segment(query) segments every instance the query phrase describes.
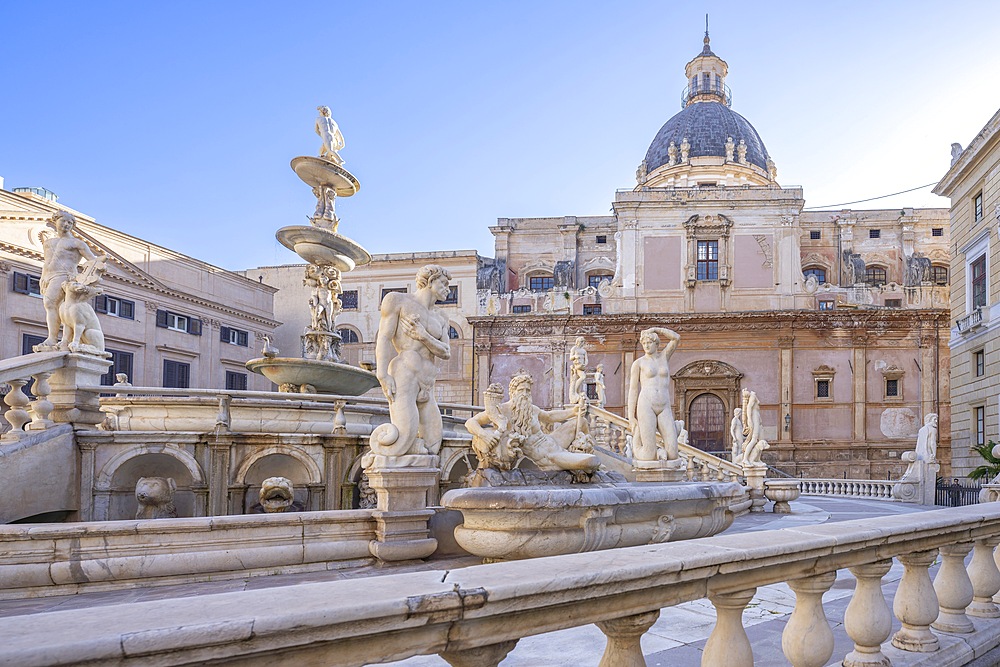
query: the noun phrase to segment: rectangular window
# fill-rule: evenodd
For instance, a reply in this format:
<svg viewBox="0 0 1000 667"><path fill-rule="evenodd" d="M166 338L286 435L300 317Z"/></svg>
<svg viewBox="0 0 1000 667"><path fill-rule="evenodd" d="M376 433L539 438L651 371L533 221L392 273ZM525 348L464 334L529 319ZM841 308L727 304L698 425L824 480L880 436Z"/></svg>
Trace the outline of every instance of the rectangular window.
<svg viewBox="0 0 1000 667"><path fill-rule="evenodd" d="M599 274L592 274L588 276L588 286L596 289L600 287L601 282L606 280L610 282L613 278L613 274L606 274L603 273Z"/></svg>
<svg viewBox="0 0 1000 667"><path fill-rule="evenodd" d="M401 288L383 288L381 291L381 299L384 299L387 294L392 293L407 293L407 288L403 287Z"/></svg>
<svg viewBox="0 0 1000 667"><path fill-rule="evenodd" d="M163 387L168 388L189 388L190 384L190 364L164 359L163 364Z"/></svg>
<svg viewBox="0 0 1000 667"><path fill-rule="evenodd" d="M986 260L985 254L973 261L971 265L972 283L972 302L971 307L975 309L986 306L987 302L987 283Z"/></svg>
<svg viewBox="0 0 1000 667"><path fill-rule="evenodd" d="M932 237L943 237L943 228L939 227L935 228L932 228Z"/></svg>
<svg viewBox="0 0 1000 667"><path fill-rule="evenodd" d="M596 243L599 244L606 244L607 242L607 236L605 235L597 235L596 238Z"/></svg>
<svg viewBox="0 0 1000 667"><path fill-rule="evenodd" d="M553 276L534 276L529 278L529 287L531 291L547 291L554 288L555 285Z"/></svg>
<svg viewBox="0 0 1000 667"><path fill-rule="evenodd" d="M249 347L249 332L229 327L224 326L220 328L220 338L221 342L227 343L244 347Z"/></svg>
<svg viewBox="0 0 1000 667"><path fill-rule="evenodd" d="M949 268L944 266L935 265L931 267L931 277L934 284L943 286L948 284L949 276L948 277Z"/></svg>
<svg viewBox="0 0 1000 667"><path fill-rule="evenodd" d="M523 314L531 312L531 305L513 305L511 312L514 314Z"/></svg>
<svg viewBox="0 0 1000 667"><path fill-rule="evenodd" d="M453 285L449 287L449 293L446 299L442 301L436 301L437 304L458 304L458 285Z"/></svg>
<svg viewBox="0 0 1000 667"><path fill-rule="evenodd" d="M811 230L810 233L810 239L813 240L820 240L821 238L821 231L819 230Z"/></svg>
<svg viewBox="0 0 1000 667"><path fill-rule="evenodd" d="M697 280L718 280L718 241L713 240L711 241L697 241Z"/></svg>
<svg viewBox="0 0 1000 667"><path fill-rule="evenodd" d="M887 276L886 269L877 266L866 267L865 282L870 285L877 287L885 284L887 280Z"/></svg>
<svg viewBox="0 0 1000 667"><path fill-rule="evenodd" d="M835 301L831 300L823 300L819 302L819 310L824 311L831 310L835 310Z"/></svg>
<svg viewBox="0 0 1000 667"><path fill-rule="evenodd" d="M202 320L165 310L157 310L156 315L156 327L163 328L188 333L194 335L202 335Z"/></svg>
<svg viewBox="0 0 1000 667"><path fill-rule="evenodd" d="M830 398L830 380L816 380L816 398Z"/></svg>
<svg viewBox="0 0 1000 667"><path fill-rule="evenodd" d="M340 298L343 310L358 310L358 297L359 293L358 290L346 290L341 293Z"/></svg>
<svg viewBox="0 0 1000 667"><path fill-rule="evenodd" d="M598 400L597 386L596 383L587 383L586 388L586 395L589 400Z"/></svg>
<svg viewBox="0 0 1000 667"><path fill-rule="evenodd" d="M133 301L104 295L98 295L95 299L94 307L96 312L107 314L111 316L126 319L134 319L135 305Z"/></svg>
<svg viewBox="0 0 1000 667"><path fill-rule="evenodd" d="M105 350L112 355L111 358L112 364L107 373L101 376L100 384L104 386L113 386L116 382L116 375L120 373L126 374L130 380L133 376L133 353L110 349Z"/></svg>
<svg viewBox="0 0 1000 667"><path fill-rule="evenodd" d="M885 397L899 397L899 379L885 379Z"/></svg>
<svg viewBox="0 0 1000 667"><path fill-rule="evenodd" d="M979 350L974 352L975 374L977 377L981 377L985 375L985 350Z"/></svg>
<svg viewBox="0 0 1000 667"><path fill-rule="evenodd" d="M46 337L24 333L22 337L22 353L24 355L33 353L33 347L44 342L45 338ZM30 399L34 399L34 395L31 391L35 379L28 377L28 383L23 387L23 391Z"/></svg>
<svg viewBox="0 0 1000 667"><path fill-rule="evenodd" d="M881 230L879 229L870 229L869 232L869 238L872 239L879 239L880 237Z"/></svg>
<svg viewBox="0 0 1000 667"><path fill-rule="evenodd" d="M985 406L980 406L975 408L974 409L974 413L976 433L976 443L979 445L985 445Z"/></svg>
<svg viewBox="0 0 1000 667"><path fill-rule="evenodd" d="M18 272L13 272L13 284L12 288L14 292L30 295L41 296L40 285L40 277L35 275Z"/></svg>
<svg viewBox="0 0 1000 667"><path fill-rule="evenodd" d="M226 390L247 390L247 385L248 377L246 373L230 371L226 371L225 378L225 385Z"/></svg>
<svg viewBox="0 0 1000 667"><path fill-rule="evenodd" d="M983 195L980 191L974 198L974 221L979 222L983 217Z"/></svg>
<svg viewBox="0 0 1000 667"><path fill-rule="evenodd" d="M896 308L902 308L902 299L885 299L885 307Z"/></svg>
<svg viewBox="0 0 1000 667"><path fill-rule="evenodd" d="M583 307L583 315L598 315L602 314L602 304L584 304Z"/></svg>

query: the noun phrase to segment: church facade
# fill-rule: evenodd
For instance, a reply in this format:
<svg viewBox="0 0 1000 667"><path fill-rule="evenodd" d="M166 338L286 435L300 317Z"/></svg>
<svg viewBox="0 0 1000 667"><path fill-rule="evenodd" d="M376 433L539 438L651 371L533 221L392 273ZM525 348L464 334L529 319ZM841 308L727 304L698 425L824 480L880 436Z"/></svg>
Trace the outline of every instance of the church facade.
<svg viewBox="0 0 1000 667"><path fill-rule="evenodd" d="M806 211L802 188L779 186L776 165L752 124L731 109L727 63L712 52L707 34L702 52L687 64L683 109L659 129L637 171L635 188L616 193L611 216L499 219L494 228L496 258L478 270L480 316L469 319L474 329L473 394L479 399L490 382L504 382L522 367L536 377L535 396L540 404L557 405L568 400L567 356L576 336L584 336L590 351L588 371L602 364L609 410L624 413L629 367L641 350L638 333L651 326L667 326L682 336L672 360L675 417L685 421L691 444L720 454L730 449L728 426L743 387L757 391L770 449L764 460L790 473L816 477L881 478L902 473L901 454L912 447L925 414L939 414L941 461L949 461L949 223L946 209Z"/></svg>

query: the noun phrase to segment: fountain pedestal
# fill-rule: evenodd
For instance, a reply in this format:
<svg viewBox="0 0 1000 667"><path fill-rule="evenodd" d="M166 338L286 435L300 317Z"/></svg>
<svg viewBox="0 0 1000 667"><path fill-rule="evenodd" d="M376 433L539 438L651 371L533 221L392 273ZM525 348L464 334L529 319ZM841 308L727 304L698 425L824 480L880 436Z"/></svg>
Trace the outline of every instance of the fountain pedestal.
<svg viewBox="0 0 1000 667"><path fill-rule="evenodd" d="M439 476L439 457L431 455L411 455L396 457L375 456L367 455L365 470L370 486L377 494L377 509L372 513L376 523L376 538L369 543L370 553L381 561L392 562L427 558L437 549L437 540L430 536L429 521L435 512L427 507L428 492L437 487Z"/></svg>
<svg viewBox="0 0 1000 667"><path fill-rule="evenodd" d="M635 478L637 482L663 483L668 482L680 482L685 480L685 470L684 463L680 458L668 461L659 460L653 461L646 461L634 460L634 466Z"/></svg>

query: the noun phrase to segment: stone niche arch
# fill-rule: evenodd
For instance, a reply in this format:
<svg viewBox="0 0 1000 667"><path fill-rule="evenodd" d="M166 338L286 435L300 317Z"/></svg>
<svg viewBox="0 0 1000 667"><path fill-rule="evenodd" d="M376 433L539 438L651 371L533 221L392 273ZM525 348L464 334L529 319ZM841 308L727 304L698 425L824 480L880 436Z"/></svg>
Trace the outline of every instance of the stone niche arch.
<svg viewBox="0 0 1000 667"><path fill-rule="evenodd" d="M174 496L174 503L179 517L204 516L205 493L196 493L195 489L203 490L205 486L204 474L197 460L185 450L172 445L146 445L130 447L110 458L97 474L94 486L94 520L123 520L134 519L138 504L135 498L135 487L139 477L168 477L174 479L177 487Z"/></svg>
<svg viewBox="0 0 1000 667"><path fill-rule="evenodd" d="M317 503L323 489L323 482L321 470L314 460L306 453L294 447L276 445L261 449L246 457L241 464L234 478L230 499L231 506L236 512L250 513L253 506L259 502L259 492L263 480L275 476L285 477L292 482L294 489L294 498L309 510L318 509Z"/></svg>
<svg viewBox="0 0 1000 667"><path fill-rule="evenodd" d="M734 408L741 406L741 381L743 374L730 364L716 360L699 360L688 364L673 374L676 418L685 420L686 428L690 418L691 403L704 393L713 394L722 401L726 416L724 433L726 448L731 447L730 436L728 432L728 424L732 417Z"/></svg>

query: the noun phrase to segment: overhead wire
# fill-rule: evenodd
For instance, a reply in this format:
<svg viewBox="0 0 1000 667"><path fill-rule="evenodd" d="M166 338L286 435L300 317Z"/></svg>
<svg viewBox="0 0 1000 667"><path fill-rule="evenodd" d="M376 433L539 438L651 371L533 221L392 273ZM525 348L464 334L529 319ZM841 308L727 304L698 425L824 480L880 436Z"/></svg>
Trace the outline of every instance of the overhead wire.
<svg viewBox="0 0 1000 667"><path fill-rule="evenodd" d="M818 206L814 206L804 207L803 210L812 210L834 208L854 204L867 202L886 198L919 190L935 185L939 182L935 181L928 184L893 193L865 199L842 203Z"/></svg>

